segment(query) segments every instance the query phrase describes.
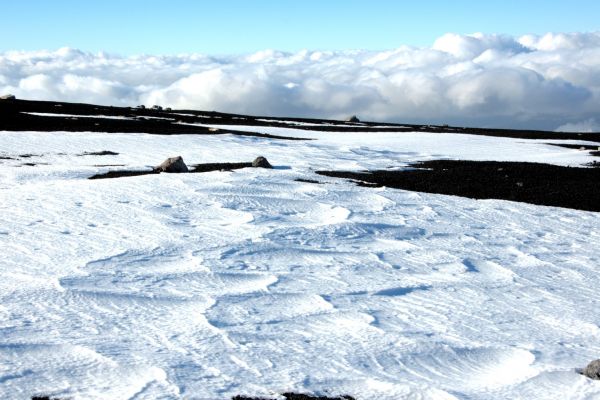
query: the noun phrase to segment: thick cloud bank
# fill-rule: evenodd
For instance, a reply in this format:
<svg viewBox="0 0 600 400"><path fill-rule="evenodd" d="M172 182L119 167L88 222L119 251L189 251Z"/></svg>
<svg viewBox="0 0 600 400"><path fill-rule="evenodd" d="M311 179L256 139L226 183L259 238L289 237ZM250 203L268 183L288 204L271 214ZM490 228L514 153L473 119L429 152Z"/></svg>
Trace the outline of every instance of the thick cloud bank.
<svg viewBox="0 0 600 400"><path fill-rule="evenodd" d="M175 108L188 108L263 115L342 118L354 114L364 119L385 121L570 130L600 130L600 32L514 37L476 34L466 35L447 34L441 37L429 48L402 47L388 51L348 51L340 52L306 51L287 53L268 50L249 55L215 57L200 55L120 57L102 53L93 54L67 48L54 51L0 53L0 93L12 93L22 98L88 102L115 105L158 104Z"/></svg>

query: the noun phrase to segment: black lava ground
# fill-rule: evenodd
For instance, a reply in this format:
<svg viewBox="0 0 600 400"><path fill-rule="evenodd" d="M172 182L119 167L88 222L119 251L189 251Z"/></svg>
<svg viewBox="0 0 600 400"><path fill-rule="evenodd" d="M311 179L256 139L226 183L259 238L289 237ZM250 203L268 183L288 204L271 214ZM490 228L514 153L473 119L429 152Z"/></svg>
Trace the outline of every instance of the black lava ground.
<svg viewBox="0 0 600 400"><path fill-rule="evenodd" d="M318 171L317 173L325 176L351 179L364 186L383 186L420 192L443 194L478 199L501 199L540 205L552 206L591 211L600 212L600 168L565 167L546 164L516 162L465 161L449 160L435 160L410 165L417 169L397 170L380 170L360 172L340 171Z"/></svg>
<svg viewBox="0 0 600 400"><path fill-rule="evenodd" d="M323 183L316 180L300 178L296 178L295 181L304 183L321 184Z"/></svg>
<svg viewBox="0 0 600 400"><path fill-rule="evenodd" d="M554 146L566 148L570 149L583 150L599 150L600 148L599 146L595 145L589 145L575 144L555 143L546 143L546 144Z"/></svg>
<svg viewBox="0 0 600 400"><path fill-rule="evenodd" d="M337 397L315 396L303 394L295 393L283 393L282 396L287 400L356 400L352 397L347 395ZM273 398L256 397L236 396L231 399L234 400L273 400Z"/></svg>
<svg viewBox="0 0 600 400"><path fill-rule="evenodd" d="M317 396L295 393L283 393L282 396L287 400L357 400L350 396L333 397ZM253 397L242 396L238 395L233 397L232 400L273 400L273 398ZM30 399L33 400L61 400L57 398L52 398L48 396L35 396Z"/></svg>
<svg viewBox="0 0 600 400"><path fill-rule="evenodd" d="M181 110L177 111L168 111L122 107L103 106L88 104L21 100L0 100L0 131L40 131L44 132L55 131L90 132L116 133L120 132L129 133L144 133L162 135L191 134L206 135L227 134L288 140L309 140L297 138L228 129L213 130L203 126L185 125L190 123L239 125L244 124L241 117L213 112L201 113L194 111ZM31 115L27 113L66 114L70 116ZM102 118L102 116L113 117L124 117L127 119ZM186 116L177 113L191 114Z"/></svg>
<svg viewBox="0 0 600 400"><path fill-rule="evenodd" d="M112 171L109 171L105 173L93 175L87 179L93 180L100 179L107 179L118 178L139 176L146 175L159 174L160 172L152 170L116 170Z"/></svg>
<svg viewBox="0 0 600 400"><path fill-rule="evenodd" d="M211 163L197 164L192 166L190 172L194 173L198 173L216 171L227 171L239 169L252 167L252 162L243 162L235 163L227 162L225 163Z"/></svg>
<svg viewBox="0 0 600 400"><path fill-rule="evenodd" d="M188 173L201 173L215 171L229 171L239 169L252 167L252 162L240 162L236 163L226 162L224 163L206 163L193 165L190 169ZM128 177L158 174L161 172L154 170L114 170L101 174L97 174L90 177L87 179L106 179Z"/></svg>
<svg viewBox="0 0 600 400"><path fill-rule="evenodd" d="M129 107L116 107L77 103L22 100L0 100L0 131L84 131L113 133L118 132L132 132L167 135L182 134L232 134L290 140L309 140L301 138L293 138L274 135L248 132L234 129L235 125L284 127L302 130L329 132L413 132L454 133L527 139L583 140L600 143L600 133L572 133L529 130L489 129L481 128L457 127L441 125L397 124L373 122L349 122L320 119L296 118L279 118L222 113L213 111L145 109ZM231 129L212 130L206 127L184 124L209 124L232 125ZM55 116L39 116L25 113L69 114L75 117ZM93 118L88 116L111 116L125 117L129 119Z"/></svg>
<svg viewBox="0 0 600 400"><path fill-rule="evenodd" d="M79 156L112 156L119 155L119 153L111 151L105 150L101 151L85 152L83 153L77 155Z"/></svg>

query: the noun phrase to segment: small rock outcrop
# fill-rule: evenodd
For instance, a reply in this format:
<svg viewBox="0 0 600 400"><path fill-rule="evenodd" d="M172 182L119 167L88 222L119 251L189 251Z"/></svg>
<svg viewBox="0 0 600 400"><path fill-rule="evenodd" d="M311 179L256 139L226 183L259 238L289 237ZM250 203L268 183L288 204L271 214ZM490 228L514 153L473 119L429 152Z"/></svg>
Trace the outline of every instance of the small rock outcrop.
<svg viewBox="0 0 600 400"><path fill-rule="evenodd" d="M252 167L257 168L265 168L272 169L273 167L265 157L260 156L253 160L252 163Z"/></svg>
<svg viewBox="0 0 600 400"><path fill-rule="evenodd" d="M7 95L0 96L0 100L14 100L17 98L13 95L11 94L5 94Z"/></svg>
<svg viewBox="0 0 600 400"><path fill-rule="evenodd" d="M355 115L353 115L347 119L347 122L357 123L360 122L359 118Z"/></svg>
<svg viewBox="0 0 600 400"><path fill-rule="evenodd" d="M589 363L581 372L581 374L591 379L596 380L600 380L600 358Z"/></svg>
<svg viewBox="0 0 600 400"><path fill-rule="evenodd" d="M181 156L174 157L168 158L162 163L154 169L155 171L171 173L185 173L190 171L187 166L184 162Z"/></svg>

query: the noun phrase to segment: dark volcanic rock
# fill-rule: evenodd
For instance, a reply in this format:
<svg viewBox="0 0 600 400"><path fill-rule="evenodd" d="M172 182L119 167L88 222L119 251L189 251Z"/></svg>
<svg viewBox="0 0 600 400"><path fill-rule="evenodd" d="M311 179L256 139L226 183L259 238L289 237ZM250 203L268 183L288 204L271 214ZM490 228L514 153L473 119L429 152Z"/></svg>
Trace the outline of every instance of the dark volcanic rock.
<svg viewBox="0 0 600 400"><path fill-rule="evenodd" d="M323 183L316 180L302 178L298 178L294 180L297 182L307 183L316 184L321 184Z"/></svg>
<svg viewBox="0 0 600 400"><path fill-rule="evenodd" d="M197 173L216 171L228 171L250 167L252 167L252 163L248 162L236 163L225 162L227 163L208 163L193 165L190 172Z"/></svg>
<svg viewBox="0 0 600 400"><path fill-rule="evenodd" d="M265 168L272 169L273 167L265 157L260 156L253 160L252 163L252 167L259 168Z"/></svg>
<svg viewBox="0 0 600 400"><path fill-rule="evenodd" d="M360 122L359 118L355 115L352 116L347 119L347 122L357 123Z"/></svg>
<svg viewBox="0 0 600 400"><path fill-rule="evenodd" d="M155 168L156 171L171 173L184 173L189 172L187 165L184 162L181 156L172 157L165 160L165 161Z"/></svg>
<svg viewBox="0 0 600 400"><path fill-rule="evenodd" d="M310 140L232 129L224 129L217 131L211 131L208 127L192 125L196 123L241 124L242 120L235 117L231 114L225 114L214 112L201 112L202 118L178 115L175 120L172 113L156 109L102 106L90 104L70 103L61 103L44 101L14 100L0 102L0 131L34 131L47 132L52 131L122 133L145 133L161 135L172 135L191 134L204 135L227 134L288 140ZM245 125L249 124L258 125L261 121L243 121ZM70 113L73 117L62 116ZM37 115L31 113L43 113L43 115ZM117 119L113 116L126 117Z"/></svg>
<svg viewBox="0 0 600 400"><path fill-rule="evenodd" d="M230 171L245 168L252 167L252 163L248 162L234 163L226 162L224 163L208 163L192 165L188 172L193 173L199 173L215 171ZM152 170L124 170L110 171L106 173L94 175L87 179L105 179L116 178L129 177L153 174L158 174L162 171L158 167ZM108 166L118 166L116 165L105 165Z"/></svg>
<svg viewBox="0 0 600 400"><path fill-rule="evenodd" d="M382 186L415 191L459 196L480 199L501 199L540 205L553 206L600 212L600 168L578 168L536 163L446 160L434 160L410 165L416 169L400 170L381 170L360 172L342 171L318 171L317 174L333 177L353 179L363 186Z"/></svg>
<svg viewBox="0 0 600 400"><path fill-rule="evenodd" d="M581 373L583 375L591 379L596 380L600 380L600 359L598 359L591 362L585 367Z"/></svg>
<svg viewBox="0 0 600 400"><path fill-rule="evenodd" d="M107 150L102 150L104 151L86 152L88 151L77 155L80 156L110 156L119 155L119 153Z"/></svg>
<svg viewBox="0 0 600 400"><path fill-rule="evenodd" d="M144 108L113 107L88 104L23 100L15 99L10 101L0 101L0 131L84 131L112 133L145 133L163 135L195 134L202 135L229 134L285 140L312 140L304 138L273 135L234 129L236 125L269 126L290 128L290 122L301 122L294 125L294 129L303 130L329 132L414 132L451 133L527 139L562 140L582 140L600 143L600 133L575 133L522 130L495 129L442 126L364 122L353 124L340 125L339 121L303 118L287 118L283 121L265 118L222 113L211 111L173 110L178 113L176 117L170 112ZM230 125L232 128L216 130L196 124L213 124ZM77 118L59 116L62 114L71 114ZM122 116L128 119L115 119L110 116ZM41 113L50 115L34 115L30 113Z"/></svg>
<svg viewBox="0 0 600 400"><path fill-rule="evenodd" d="M287 400L355 400L352 396L345 395L337 397L319 396L308 395L306 394L288 392L281 395ZM239 396L239 395L232 398L232 400L272 400L272 399L261 397L255 397Z"/></svg>
<svg viewBox="0 0 600 400"><path fill-rule="evenodd" d="M584 165L586 166L596 168L600 168L600 162L596 161L591 162Z"/></svg>
<svg viewBox="0 0 600 400"><path fill-rule="evenodd" d="M109 179L114 178L131 177L144 175L159 174L161 171L153 170L146 171L134 170L118 170L116 171L111 171L101 174L94 175L88 178L88 179L92 180L97 179Z"/></svg>

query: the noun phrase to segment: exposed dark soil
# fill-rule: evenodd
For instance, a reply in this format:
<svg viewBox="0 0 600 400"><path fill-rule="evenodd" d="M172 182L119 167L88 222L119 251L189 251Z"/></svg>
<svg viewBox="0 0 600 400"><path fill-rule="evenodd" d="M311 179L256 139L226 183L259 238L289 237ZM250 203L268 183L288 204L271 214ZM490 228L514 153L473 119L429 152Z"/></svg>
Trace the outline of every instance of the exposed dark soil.
<svg viewBox="0 0 600 400"><path fill-rule="evenodd" d="M335 397L315 396L303 394L295 393L283 393L282 396L284 396L286 400L355 400L353 397L346 395L339 397ZM256 397L236 396L231 399L234 400L273 400L273 398Z"/></svg>
<svg viewBox="0 0 600 400"><path fill-rule="evenodd" d="M598 150L599 146L595 145L572 144L556 143L546 143L546 144L554 146L572 149L581 150Z"/></svg>
<svg viewBox="0 0 600 400"><path fill-rule="evenodd" d="M322 184L323 183L315 180L300 178L298 178L294 181L306 183L318 184Z"/></svg>
<svg viewBox="0 0 600 400"><path fill-rule="evenodd" d="M383 186L414 191L452 195L477 199L501 199L540 205L553 206L600 212L600 168L588 168L564 167L546 164L515 162L467 161L445 160L435 160L410 165L416 169L391 171L381 170L360 172L340 171L317 171L321 175L356 180L359 185L368 186Z"/></svg>
<svg viewBox="0 0 600 400"><path fill-rule="evenodd" d="M210 172L210 171L233 170L245 168L252 167L252 162L241 162L239 163L208 163L193 165L189 172L195 173Z"/></svg>
<svg viewBox="0 0 600 400"><path fill-rule="evenodd" d="M252 167L252 162L228 163L208 163L192 165L190 169L189 173L199 173L215 171L227 171L245 168ZM156 174L161 172L154 170L121 170L119 171L110 171L106 173L94 175L87 179L106 179L127 177Z"/></svg>
<svg viewBox="0 0 600 400"><path fill-rule="evenodd" d="M111 171L101 174L97 174L90 177L87 179L107 179L116 178L129 177L147 175L155 174L159 174L160 172L152 170L122 170L118 171Z"/></svg>
<svg viewBox="0 0 600 400"><path fill-rule="evenodd" d="M52 398L48 396L34 396L30 399L33 400L62 400L58 398Z"/></svg>
<svg viewBox="0 0 600 400"><path fill-rule="evenodd" d="M585 151L589 151L590 156L600 157L600 146L594 145L586 145L574 144L552 143L546 143L546 144L554 146Z"/></svg>
<svg viewBox="0 0 600 400"><path fill-rule="evenodd" d="M317 396L313 396L304 394L294 393L283 393L282 396L284 396L286 400L357 400L350 396L333 397ZM232 398L232 400L273 400L273 398L253 397L241 396L239 395ZM33 396L30 400L61 400L57 398L52 398L48 396Z"/></svg>
<svg viewBox="0 0 600 400"><path fill-rule="evenodd" d="M372 122L349 122L319 119L297 118L279 118L221 113L212 111L178 110L161 110L126 107L115 107L76 103L18 100L1 100L0 105L0 131L70 131L115 132L134 132L167 135L180 134L221 134L230 133L240 135L292 140L306 140L308 139L284 137L275 135L246 132L234 129L234 125L285 127L303 130L330 132L413 132L456 133L528 139L557 139L584 140L600 143L600 133L572 133L529 130L489 129L481 128L455 127L443 125L429 125L399 124ZM231 125L232 129L213 130L209 128L184 124L212 124ZM42 113L75 115L75 117L30 115L25 113ZM92 118L88 116L119 116L129 119Z"/></svg>
<svg viewBox="0 0 600 400"><path fill-rule="evenodd" d="M0 131L75 131L115 133L115 132L136 133L144 133L165 135L186 134L234 134L246 136L270 138L289 140L308 140L296 138L226 129L216 130L201 126L185 125L186 123L221 124L240 124L239 120L232 120L230 114L222 114L213 112L205 113L209 118L176 115L177 111L168 111L122 107L101 106L88 104L21 100L0 100ZM32 115L27 113L66 114L74 116L58 116ZM116 116L129 118L121 119L95 117L89 116Z"/></svg>
<svg viewBox="0 0 600 400"><path fill-rule="evenodd" d="M80 156L114 156L119 155L119 153L107 150L102 150L104 151L89 152L85 152L77 155Z"/></svg>

